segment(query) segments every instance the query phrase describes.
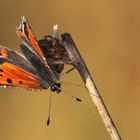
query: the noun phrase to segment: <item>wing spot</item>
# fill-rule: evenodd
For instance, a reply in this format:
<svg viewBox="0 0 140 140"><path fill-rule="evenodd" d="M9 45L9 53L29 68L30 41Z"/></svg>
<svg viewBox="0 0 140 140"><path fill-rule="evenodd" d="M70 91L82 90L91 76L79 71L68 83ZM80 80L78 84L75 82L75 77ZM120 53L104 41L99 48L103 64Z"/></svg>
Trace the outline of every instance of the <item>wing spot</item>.
<svg viewBox="0 0 140 140"><path fill-rule="evenodd" d="M24 82L20 81L19 80L19 84L22 84Z"/></svg>
<svg viewBox="0 0 140 140"><path fill-rule="evenodd" d="M0 76L3 76L1 73Z"/></svg>
<svg viewBox="0 0 140 140"><path fill-rule="evenodd" d="M6 81L9 83L12 83L12 80L9 78L8 77Z"/></svg>
<svg viewBox="0 0 140 140"><path fill-rule="evenodd" d="M0 69L0 72L3 72L3 69Z"/></svg>

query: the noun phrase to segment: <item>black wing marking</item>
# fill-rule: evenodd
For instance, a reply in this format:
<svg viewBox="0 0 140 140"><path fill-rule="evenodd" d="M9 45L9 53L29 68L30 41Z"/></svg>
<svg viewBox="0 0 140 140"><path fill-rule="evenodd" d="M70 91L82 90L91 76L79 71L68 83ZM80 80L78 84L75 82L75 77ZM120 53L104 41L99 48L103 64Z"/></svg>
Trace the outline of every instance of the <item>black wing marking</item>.
<svg viewBox="0 0 140 140"><path fill-rule="evenodd" d="M38 73L38 77L39 75L43 80L44 82L48 82L50 84L57 82L57 79L53 72L51 71L50 67L46 67L44 64L44 63L40 57L32 50L26 46L24 45L20 45L20 47L23 53L28 60L32 65L34 67L35 67Z"/></svg>

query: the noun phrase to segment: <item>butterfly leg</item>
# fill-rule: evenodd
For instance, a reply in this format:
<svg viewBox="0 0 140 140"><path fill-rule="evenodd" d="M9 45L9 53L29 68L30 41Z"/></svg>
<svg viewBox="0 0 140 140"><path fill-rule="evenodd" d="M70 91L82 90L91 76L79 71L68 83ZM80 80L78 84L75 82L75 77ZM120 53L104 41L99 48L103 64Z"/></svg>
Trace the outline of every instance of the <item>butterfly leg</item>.
<svg viewBox="0 0 140 140"><path fill-rule="evenodd" d="M71 68L65 72L60 75L63 76L64 76L68 74L76 68L73 67Z"/></svg>

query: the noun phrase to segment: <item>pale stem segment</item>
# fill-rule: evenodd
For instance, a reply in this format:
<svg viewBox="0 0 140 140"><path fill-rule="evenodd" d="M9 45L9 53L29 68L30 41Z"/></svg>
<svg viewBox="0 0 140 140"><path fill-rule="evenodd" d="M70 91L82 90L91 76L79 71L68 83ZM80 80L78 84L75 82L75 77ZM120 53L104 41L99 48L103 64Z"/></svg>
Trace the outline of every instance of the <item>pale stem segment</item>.
<svg viewBox="0 0 140 140"><path fill-rule="evenodd" d="M71 65L72 65L78 70L85 85L87 89L87 90L90 94L90 96L97 109L102 120L112 140L121 140L121 137L110 115L103 101L95 84L85 63L78 50L70 34L69 33L65 33L61 35L62 41L66 50L68 54L69 59L72 61Z"/></svg>

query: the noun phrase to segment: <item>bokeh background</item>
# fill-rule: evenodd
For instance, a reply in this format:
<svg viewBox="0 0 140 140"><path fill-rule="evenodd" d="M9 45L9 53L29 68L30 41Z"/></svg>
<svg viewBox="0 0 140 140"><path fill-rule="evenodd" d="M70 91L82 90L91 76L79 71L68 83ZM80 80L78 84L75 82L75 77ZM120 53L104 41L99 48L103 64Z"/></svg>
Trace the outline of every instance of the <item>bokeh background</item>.
<svg viewBox="0 0 140 140"><path fill-rule="evenodd" d="M139 1L127 0L74 0L69 1L65 0L26 0L22 1L18 0L0 0L0 44L4 45L10 48L20 51L18 46L21 43L16 34L15 29L19 24L21 16L25 15L29 21L35 34L38 39L41 39L44 35L52 33L52 26L57 23L59 25L60 33L69 32L71 33L96 83L108 109L121 135L124 140L136 140L140 139L140 74L139 75L140 67L140 38L140 14ZM3 140L86 140L111 140L87 92L83 87L79 87L66 84L63 84L63 89L70 93L83 99L85 103L78 103L73 99L66 96L63 93L58 95L54 93L52 101L52 113L51 111L52 120L51 125L47 128L46 123L48 111L48 95L49 91L31 91L16 89L0 89L0 139ZM79 74L75 71L62 78L62 81L82 84Z"/></svg>

